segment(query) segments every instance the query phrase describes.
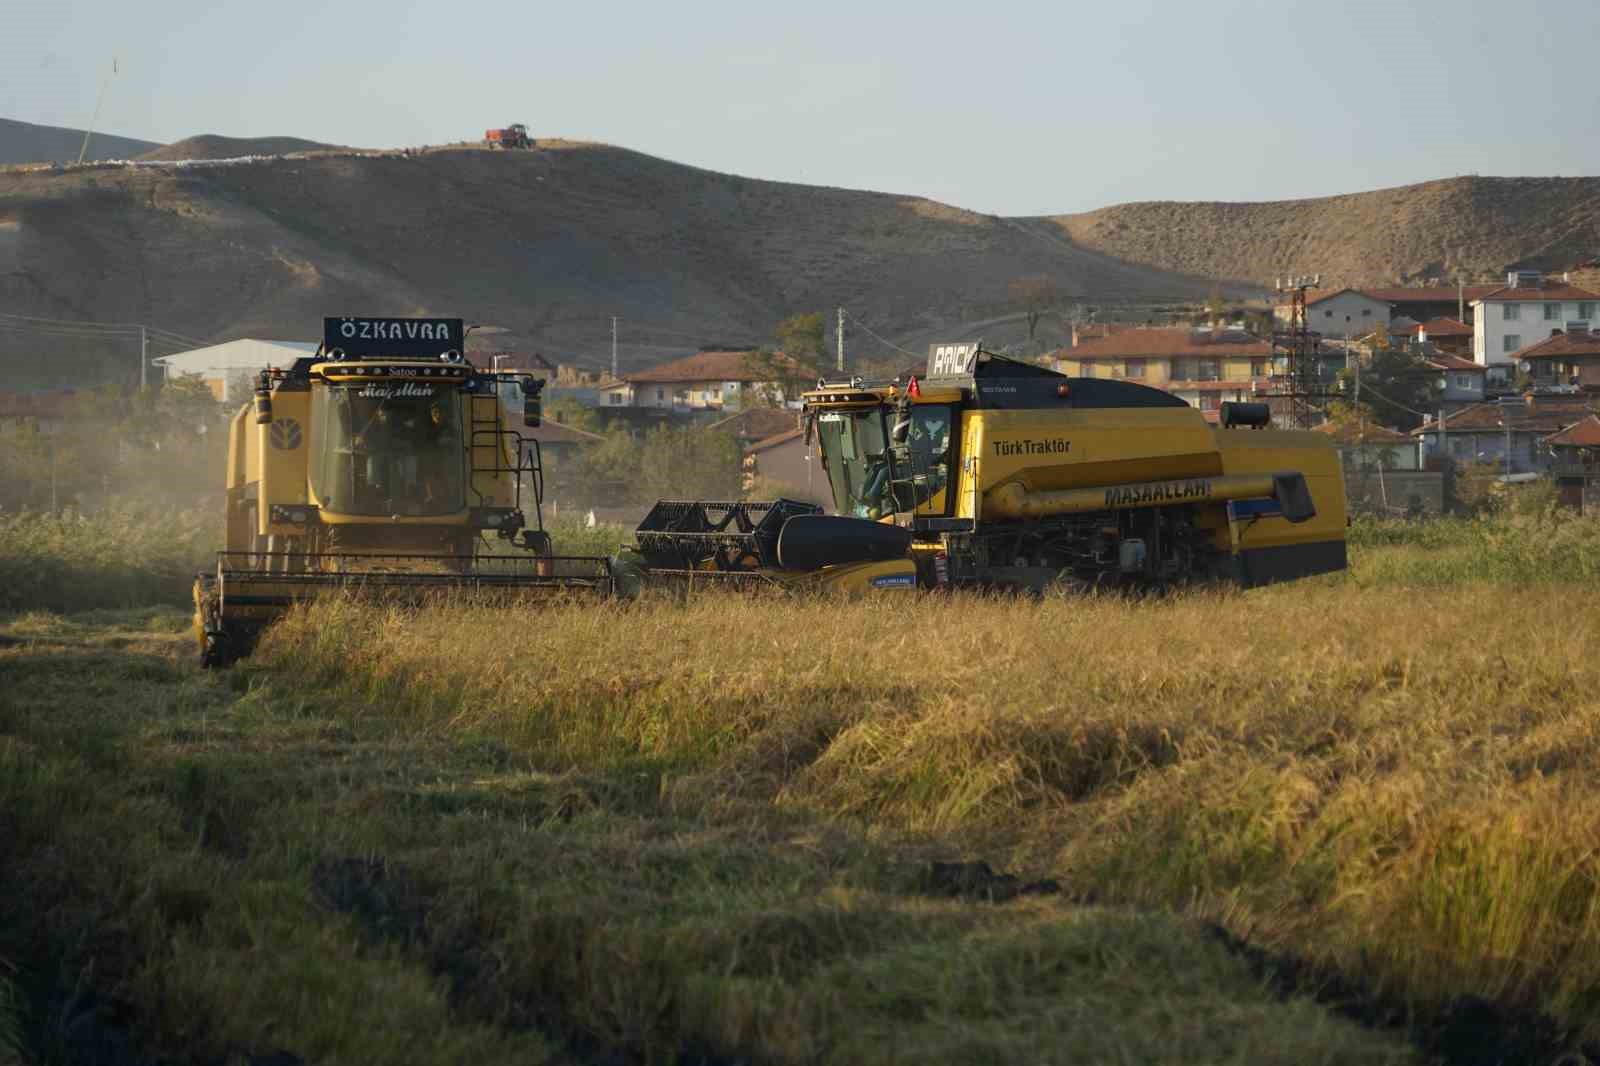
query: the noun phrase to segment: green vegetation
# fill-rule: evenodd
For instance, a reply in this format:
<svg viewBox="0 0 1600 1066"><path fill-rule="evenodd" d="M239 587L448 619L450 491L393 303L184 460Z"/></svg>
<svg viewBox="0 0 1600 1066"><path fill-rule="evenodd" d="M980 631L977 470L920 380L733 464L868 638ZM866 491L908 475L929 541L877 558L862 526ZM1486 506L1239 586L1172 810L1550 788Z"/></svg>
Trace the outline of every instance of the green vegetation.
<svg viewBox="0 0 1600 1066"><path fill-rule="evenodd" d="M117 506L94 514L31 512L0 514L0 611L32 608L64 611L189 602L195 572L214 566L214 552L221 547L221 517L206 510L167 511L146 507Z"/></svg>
<svg viewBox="0 0 1600 1066"><path fill-rule="evenodd" d="M158 388L128 391L112 385L84 390L72 397L57 427L46 433L35 418L0 430L0 511L91 509L136 499L145 506L187 508L219 496L226 456L226 410L199 378L173 380Z"/></svg>
<svg viewBox="0 0 1600 1066"><path fill-rule="evenodd" d="M1356 516L1350 525L1351 569L1347 576L1331 578L1371 587L1418 586L1448 586L1475 583L1496 583L1522 586L1590 582L1600 576L1600 524L1555 505L1553 490L1537 487L1484 503L1475 517L1442 517L1413 521Z"/></svg>

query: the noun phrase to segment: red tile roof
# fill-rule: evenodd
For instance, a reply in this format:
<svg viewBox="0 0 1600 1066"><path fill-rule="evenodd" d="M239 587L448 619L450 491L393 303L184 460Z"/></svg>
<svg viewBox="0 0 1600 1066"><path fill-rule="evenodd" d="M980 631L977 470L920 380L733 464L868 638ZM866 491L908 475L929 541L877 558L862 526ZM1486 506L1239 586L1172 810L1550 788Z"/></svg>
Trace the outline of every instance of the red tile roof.
<svg viewBox="0 0 1600 1066"><path fill-rule="evenodd" d="M753 443L744 450L744 455L754 454L801 438L803 430L798 427L766 438Z"/></svg>
<svg viewBox="0 0 1600 1066"><path fill-rule="evenodd" d="M1061 350L1058 355L1067 360L1085 360L1101 358L1252 356L1265 358L1272 354L1272 343L1241 332L1227 331L1198 331L1185 328L1142 328L1086 340L1073 348Z"/></svg>
<svg viewBox="0 0 1600 1066"><path fill-rule="evenodd" d="M731 433L744 441L758 441L794 429L799 423L799 416L797 412L780 408L764 407L751 407L713 422L707 428Z"/></svg>
<svg viewBox="0 0 1600 1066"><path fill-rule="evenodd" d="M665 383L723 381L749 382L770 380L772 375L757 367L751 351L703 351L690 356L623 376L628 383ZM775 352L773 356L778 363L793 365L782 352Z"/></svg>
<svg viewBox="0 0 1600 1066"><path fill-rule="evenodd" d="M25 417L34 418L57 418L70 417L77 413L78 393L72 389L24 392L0 392L0 417L13 418Z"/></svg>
<svg viewBox="0 0 1600 1066"><path fill-rule="evenodd" d="M1456 372L1473 372L1484 373L1487 368L1471 360L1446 353L1438 353L1424 359L1424 363L1433 369Z"/></svg>
<svg viewBox="0 0 1600 1066"><path fill-rule="evenodd" d="M1188 392L1241 391L1245 392L1266 391L1270 384L1268 378L1254 379L1211 381L1196 381L1170 380L1163 384L1153 386L1171 392Z"/></svg>
<svg viewBox="0 0 1600 1066"><path fill-rule="evenodd" d="M1428 287L1366 288L1359 291L1371 298L1389 303L1454 302L1458 300L1458 291L1456 287L1435 286ZM1466 285L1460 294L1469 303L1501 288L1501 285Z"/></svg>
<svg viewBox="0 0 1600 1066"><path fill-rule="evenodd" d="M1554 334L1546 339L1520 349L1509 357L1510 361L1517 362L1523 359L1553 358L1600 355L1600 334L1575 332Z"/></svg>
<svg viewBox="0 0 1600 1066"><path fill-rule="evenodd" d="M1447 317L1437 317L1420 324L1416 327L1415 332L1420 333L1424 332L1430 337L1472 336L1474 331L1472 326L1467 325L1455 319Z"/></svg>
<svg viewBox="0 0 1600 1066"><path fill-rule="evenodd" d="M1531 405L1526 400L1504 405L1488 403L1471 405L1446 416L1444 423L1446 433L1471 432L1503 432L1508 421L1512 432L1521 433L1535 432L1542 435L1557 432L1590 415L1591 409L1583 398L1563 396L1553 397L1534 396ZM1430 422L1412 431L1412 437L1437 432L1437 422Z"/></svg>
<svg viewBox="0 0 1600 1066"><path fill-rule="evenodd" d="M547 418L542 420L541 425L535 428L525 428L518 430L522 434L537 440L544 444L570 444L597 443L605 439L600 435L556 422Z"/></svg>
<svg viewBox="0 0 1600 1066"><path fill-rule="evenodd" d="M1587 417L1559 432L1543 438L1543 443L1561 446L1593 447L1600 446L1600 419L1592 414Z"/></svg>
<svg viewBox="0 0 1600 1066"><path fill-rule="evenodd" d="M1363 423L1359 421L1326 422L1314 428L1314 432L1322 433L1331 437L1339 444L1352 445L1360 444L1381 445L1410 442L1410 436L1403 432L1370 422Z"/></svg>
<svg viewBox="0 0 1600 1066"><path fill-rule="evenodd" d="M1563 300L1600 301L1600 295L1577 287L1562 283L1546 283L1537 287L1519 287L1501 286L1479 298L1483 302L1535 302L1547 300Z"/></svg>

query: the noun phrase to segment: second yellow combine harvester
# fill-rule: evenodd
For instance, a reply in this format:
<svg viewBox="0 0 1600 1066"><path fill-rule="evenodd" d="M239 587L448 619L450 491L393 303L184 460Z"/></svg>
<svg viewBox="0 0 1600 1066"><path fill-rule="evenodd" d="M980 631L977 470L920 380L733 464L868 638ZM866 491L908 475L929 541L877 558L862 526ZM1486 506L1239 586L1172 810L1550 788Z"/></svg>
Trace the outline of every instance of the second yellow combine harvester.
<svg viewBox="0 0 1600 1066"><path fill-rule="evenodd" d="M715 573L857 592L938 587L1031 590L1159 589L1207 579L1252 587L1345 568L1345 486L1338 454L1322 434L1271 428L1267 404L1223 403L1218 426L1170 393L1127 381L1071 377L981 350L980 344L934 345L921 380L823 383L804 396L805 427L830 482L836 515L789 501L766 504L662 501L636 533L646 577Z"/></svg>

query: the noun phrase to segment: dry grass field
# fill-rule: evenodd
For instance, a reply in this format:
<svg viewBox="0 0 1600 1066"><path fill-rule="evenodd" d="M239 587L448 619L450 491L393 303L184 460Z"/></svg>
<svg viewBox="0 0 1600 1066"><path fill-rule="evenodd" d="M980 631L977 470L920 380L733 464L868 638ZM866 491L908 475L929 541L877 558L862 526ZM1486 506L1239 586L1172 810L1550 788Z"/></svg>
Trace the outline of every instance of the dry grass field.
<svg viewBox="0 0 1600 1066"><path fill-rule="evenodd" d="M1600 711L1593 647L1600 621L1580 578L1531 586L1487 544L1524 520L1363 530L1351 575L1244 594L1198 592L1159 602L910 598L856 603L703 595L616 607L569 602L535 614L462 601L423 614L333 600L288 618L241 667L219 676L195 670L179 610L10 614L0 643L0 954L20 1000L0 1021L31 1061L337 1062L1429 1062L1545 1061L1600 1038ZM1587 525L1554 522L1543 531L1582 563Z"/></svg>

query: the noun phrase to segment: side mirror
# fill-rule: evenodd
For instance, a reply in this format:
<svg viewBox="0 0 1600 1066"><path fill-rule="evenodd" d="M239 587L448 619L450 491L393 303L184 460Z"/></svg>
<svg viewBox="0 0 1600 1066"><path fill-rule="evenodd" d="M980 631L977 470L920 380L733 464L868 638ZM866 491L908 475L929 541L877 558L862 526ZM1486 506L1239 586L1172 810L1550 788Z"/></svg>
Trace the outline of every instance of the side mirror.
<svg viewBox="0 0 1600 1066"><path fill-rule="evenodd" d="M897 445L903 445L908 441L911 424L910 417L903 417L894 424L891 430L891 441Z"/></svg>
<svg viewBox="0 0 1600 1066"><path fill-rule="evenodd" d="M523 420L525 426L535 428L541 425L542 417L542 407L541 394L546 380L539 378L523 377L521 381L523 393Z"/></svg>
<svg viewBox="0 0 1600 1066"><path fill-rule="evenodd" d="M255 422L260 425L270 424L273 420L273 412L270 386L264 381L257 386L254 396Z"/></svg>

